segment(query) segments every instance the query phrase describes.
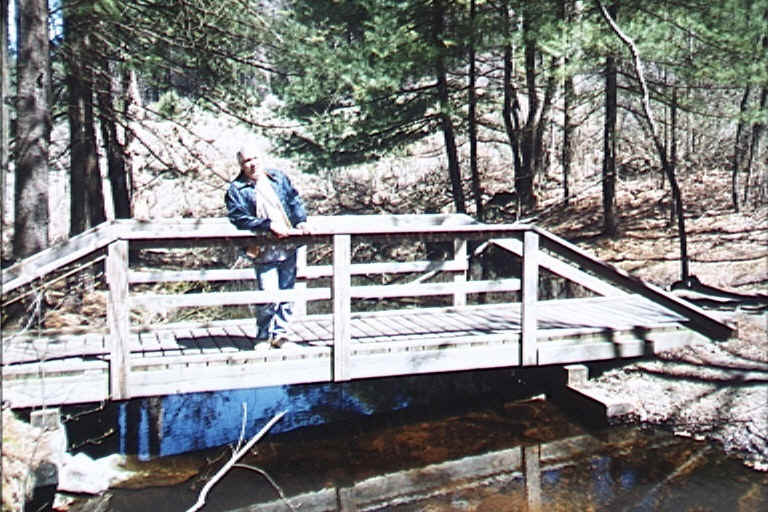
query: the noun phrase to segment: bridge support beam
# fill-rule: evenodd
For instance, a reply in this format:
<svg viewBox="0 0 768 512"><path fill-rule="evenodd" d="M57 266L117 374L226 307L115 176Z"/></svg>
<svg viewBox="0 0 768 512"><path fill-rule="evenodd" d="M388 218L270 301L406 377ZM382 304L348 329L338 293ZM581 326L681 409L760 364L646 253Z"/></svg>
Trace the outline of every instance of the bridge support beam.
<svg viewBox="0 0 768 512"><path fill-rule="evenodd" d="M129 342L130 332L128 270L128 242L124 240L118 240L108 245L108 254L106 264L106 273L109 289L107 307L107 323L109 331L109 344L110 358L109 373L110 395L113 400L129 399L128 381L129 365Z"/></svg>
<svg viewBox="0 0 768 512"><path fill-rule="evenodd" d="M351 336L351 236L347 234L333 236L333 288L332 292L333 300L333 381L345 381L350 380Z"/></svg>
<svg viewBox="0 0 768 512"><path fill-rule="evenodd" d="M575 364L562 367L561 379L555 379L550 395L551 400L563 409L586 423L601 426L609 424L630 413L633 406L619 397L611 396L591 387L588 380L588 366L580 364Z"/></svg>
<svg viewBox="0 0 768 512"><path fill-rule="evenodd" d="M467 280L467 270L466 268L468 260L467 252L467 240L463 239L458 239L454 241L454 260L457 264L464 265L465 269L461 272L456 273L454 276L454 282L458 285L466 284ZM453 305L457 307L464 306L467 304L467 294L463 291L458 291L454 293Z"/></svg>
<svg viewBox="0 0 768 512"><path fill-rule="evenodd" d="M537 337L537 317L536 313L537 303L539 274L538 255L539 235L531 230L524 232L523 249L521 324L522 328L521 339L521 364L525 366L538 364Z"/></svg>

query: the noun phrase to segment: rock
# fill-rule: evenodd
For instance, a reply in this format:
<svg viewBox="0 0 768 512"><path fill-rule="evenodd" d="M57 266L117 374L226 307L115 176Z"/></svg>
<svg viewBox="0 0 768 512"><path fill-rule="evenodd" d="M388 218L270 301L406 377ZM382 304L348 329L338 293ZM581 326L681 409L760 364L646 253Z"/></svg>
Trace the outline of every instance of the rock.
<svg viewBox="0 0 768 512"><path fill-rule="evenodd" d="M60 477L58 490L73 493L100 494L109 488L110 480L109 475L105 472L103 472L101 467L95 460L82 453L73 456L69 455L65 458Z"/></svg>
<svg viewBox="0 0 768 512"><path fill-rule="evenodd" d="M33 502L42 506L51 503L57 482L58 470L66 445L66 437L63 427L58 421L58 413L48 414L49 411L35 411L37 418L55 416L55 421L42 420L39 427L22 421L8 408L2 411L2 431L3 435L2 452L2 502L3 510L22 510L25 502Z"/></svg>
<svg viewBox="0 0 768 512"><path fill-rule="evenodd" d="M58 490L63 492L93 494L100 494L112 486L133 477L133 473L122 468L126 460L123 455L115 454L98 459L92 459L85 454L81 453L76 455L65 455L60 471L59 484Z"/></svg>

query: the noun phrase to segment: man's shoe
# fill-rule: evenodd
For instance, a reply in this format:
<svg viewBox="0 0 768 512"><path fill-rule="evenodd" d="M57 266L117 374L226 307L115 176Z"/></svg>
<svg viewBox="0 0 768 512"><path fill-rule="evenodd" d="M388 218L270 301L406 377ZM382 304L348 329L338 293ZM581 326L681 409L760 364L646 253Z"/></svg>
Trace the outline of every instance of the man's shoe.
<svg viewBox="0 0 768 512"><path fill-rule="evenodd" d="M283 333L273 335L270 339L270 345L274 348L281 348L283 344L289 341L287 335Z"/></svg>

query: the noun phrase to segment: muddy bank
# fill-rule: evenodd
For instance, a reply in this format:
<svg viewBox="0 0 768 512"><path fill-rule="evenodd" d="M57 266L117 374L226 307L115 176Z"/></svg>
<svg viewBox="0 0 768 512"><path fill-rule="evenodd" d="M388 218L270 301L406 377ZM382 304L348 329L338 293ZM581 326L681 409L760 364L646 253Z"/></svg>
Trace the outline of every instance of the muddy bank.
<svg viewBox="0 0 768 512"><path fill-rule="evenodd" d="M718 442L728 453L738 456L749 466L762 471L768 471L768 337L766 333L767 313L759 315L737 313L724 315L727 320L738 327L738 335L727 342L710 342L662 353L658 359L642 361L606 371L590 381L591 386L629 401L632 410L624 421L664 427L678 435Z"/></svg>

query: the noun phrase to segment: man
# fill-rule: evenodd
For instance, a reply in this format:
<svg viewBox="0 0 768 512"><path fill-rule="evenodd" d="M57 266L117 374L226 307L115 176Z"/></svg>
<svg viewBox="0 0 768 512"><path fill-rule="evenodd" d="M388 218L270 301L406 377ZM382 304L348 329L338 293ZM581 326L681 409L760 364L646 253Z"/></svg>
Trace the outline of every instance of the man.
<svg viewBox="0 0 768 512"><path fill-rule="evenodd" d="M229 220L239 229L245 229L255 232L269 231L279 238L297 234L308 234L307 217L303 202L287 176L278 170L264 168L257 153L250 149L242 149L236 154L241 173L230 184L225 197ZM272 244L265 242L245 249L246 255L254 263L258 290L275 291L279 289L293 289L296 277L296 246ZM262 304L257 312L258 340L268 340L271 346L278 348L287 340L287 328L292 312L292 304L287 302Z"/></svg>

